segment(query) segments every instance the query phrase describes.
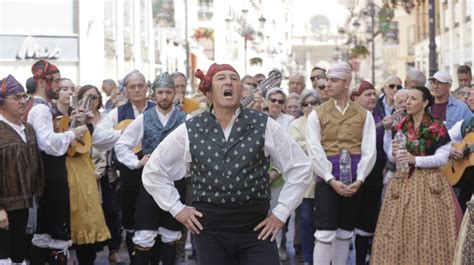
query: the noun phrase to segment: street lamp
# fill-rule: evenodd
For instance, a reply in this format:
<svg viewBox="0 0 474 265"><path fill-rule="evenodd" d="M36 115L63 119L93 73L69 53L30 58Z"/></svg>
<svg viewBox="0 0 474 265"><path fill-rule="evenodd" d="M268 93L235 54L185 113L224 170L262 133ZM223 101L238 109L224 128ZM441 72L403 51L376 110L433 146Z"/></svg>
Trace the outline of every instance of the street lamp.
<svg viewBox="0 0 474 265"><path fill-rule="evenodd" d="M371 52L371 64L372 80L372 84L375 84L375 37L376 33L375 28L375 16L380 12L381 8L376 5L373 0L369 0L367 4L367 6L360 10L359 15L359 17L370 17L370 32ZM357 29L360 25L360 24L357 20L353 22L353 26Z"/></svg>

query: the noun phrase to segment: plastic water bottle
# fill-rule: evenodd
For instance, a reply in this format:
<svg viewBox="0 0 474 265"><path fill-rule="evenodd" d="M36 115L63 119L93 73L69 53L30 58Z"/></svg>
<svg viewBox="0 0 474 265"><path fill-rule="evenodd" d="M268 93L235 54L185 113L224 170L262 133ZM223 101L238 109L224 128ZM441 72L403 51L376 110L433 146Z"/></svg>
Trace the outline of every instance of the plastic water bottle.
<svg viewBox="0 0 474 265"><path fill-rule="evenodd" d="M406 142L407 140L405 135L400 131L396 133L395 138L398 144L398 148L397 157L400 155L401 151L407 150L406 149ZM408 172L409 170L409 166L407 162L402 163L401 161L400 163L398 157L396 160L396 169L402 172Z"/></svg>
<svg viewBox="0 0 474 265"><path fill-rule="evenodd" d="M351 158L347 150L343 149L339 159L339 166L340 180L343 184L348 185L352 184L351 164Z"/></svg>

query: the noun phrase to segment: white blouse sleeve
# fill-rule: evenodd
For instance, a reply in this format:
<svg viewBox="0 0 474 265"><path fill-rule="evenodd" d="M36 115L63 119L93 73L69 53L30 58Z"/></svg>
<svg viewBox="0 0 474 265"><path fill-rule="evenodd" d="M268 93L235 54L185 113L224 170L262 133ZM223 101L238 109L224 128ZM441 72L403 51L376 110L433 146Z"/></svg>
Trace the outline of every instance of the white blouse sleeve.
<svg viewBox="0 0 474 265"><path fill-rule="evenodd" d="M172 216L175 216L186 206L179 201L180 196L174 185L174 181L181 179L186 175L187 164L191 162L191 155L189 149L189 142L186 124L183 123L166 137L153 152L150 158L144 168L142 175L143 184L148 193L152 196L159 206L165 211L169 211Z"/></svg>
<svg viewBox="0 0 474 265"><path fill-rule="evenodd" d="M63 133L54 133L53 117L49 109L46 105L42 104L38 104L31 109L29 113L27 118L28 122L32 125L35 130L38 143L39 149L43 151L49 155L56 156L61 156L65 154L71 142L73 142L75 138L75 134L71 131L67 131Z"/></svg>
<svg viewBox="0 0 474 265"><path fill-rule="evenodd" d="M438 167L442 166L447 163L450 154L451 142L448 143L438 148L433 155L427 156L415 156L416 162L415 166L417 167L426 168L431 168Z"/></svg>

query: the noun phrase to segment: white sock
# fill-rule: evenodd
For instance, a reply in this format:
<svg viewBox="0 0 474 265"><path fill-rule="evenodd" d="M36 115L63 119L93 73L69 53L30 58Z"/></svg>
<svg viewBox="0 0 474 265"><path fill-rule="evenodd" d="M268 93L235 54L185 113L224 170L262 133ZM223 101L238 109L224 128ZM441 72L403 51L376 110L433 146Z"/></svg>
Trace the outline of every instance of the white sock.
<svg viewBox="0 0 474 265"><path fill-rule="evenodd" d="M12 263L10 258L6 259L0 259L0 265L11 265Z"/></svg>
<svg viewBox="0 0 474 265"><path fill-rule="evenodd" d="M351 241L351 239L339 239L337 237L333 244L332 253L332 265L346 265L349 253L349 248Z"/></svg>
<svg viewBox="0 0 474 265"><path fill-rule="evenodd" d="M333 246L333 244L319 241L316 241L313 254L313 259L314 265L329 265L331 261L332 252Z"/></svg>

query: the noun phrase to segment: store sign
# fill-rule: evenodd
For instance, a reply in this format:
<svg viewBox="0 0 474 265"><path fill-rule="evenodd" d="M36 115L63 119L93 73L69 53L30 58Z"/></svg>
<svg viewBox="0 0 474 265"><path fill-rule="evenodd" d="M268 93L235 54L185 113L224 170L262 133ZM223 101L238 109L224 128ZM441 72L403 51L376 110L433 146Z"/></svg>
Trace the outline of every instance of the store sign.
<svg viewBox="0 0 474 265"><path fill-rule="evenodd" d="M34 37L28 35L23 41L17 53L16 58L21 60L28 59L58 59L61 55L61 50L57 47L50 47L43 44L39 44L39 43L35 41Z"/></svg>
<svg viewBox="0 0 474 265"><path fill-rule="evenodd" d="M32 36L10 35L0 35L0 61L14 61L31 60L46 59L73 62L77 62L79 58L79 38L76 36Z"/></svg>

